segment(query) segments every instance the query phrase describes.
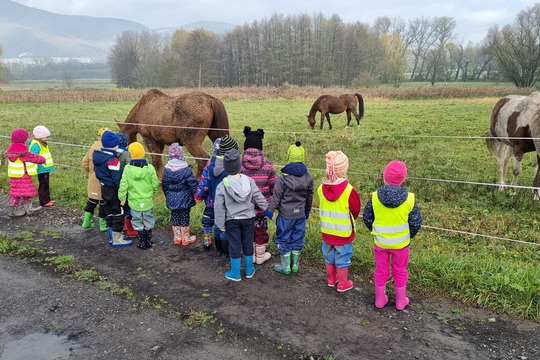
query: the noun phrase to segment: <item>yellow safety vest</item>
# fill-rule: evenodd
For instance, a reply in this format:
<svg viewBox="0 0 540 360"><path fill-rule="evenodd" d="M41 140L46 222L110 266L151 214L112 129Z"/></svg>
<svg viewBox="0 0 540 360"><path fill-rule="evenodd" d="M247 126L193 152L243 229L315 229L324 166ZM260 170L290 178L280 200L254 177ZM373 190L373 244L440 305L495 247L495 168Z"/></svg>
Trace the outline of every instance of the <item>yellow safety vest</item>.
<svg viewBox="0 0 540 360"><path fill-rule="evenodd" d="M372 192L372 203L375 219L372 226L372 233L375 237L374 240L376 245L382 248L391 249L400 249L410 245L410 231L408 221L408 217L414 206L415 199L413 193L408 193L408 196L404 203L395 208L389 208L383 205L379 200L377 192Z"/></svg>
<svg viewBox="0 0 540 360"><path fill-rule="evenodd" d="M321 232L327 234L342 237L349 237L355 228L355 222L353 217L349 210L349 198L353 189L352 185L347 184L346 188L336 201L330 201L325 198L322 191L323 185L320 185L318 189L319 203L319 212L321 224Z"/></svg>
<svg viewBox="0 0 540 360"><path fill-rule="evenodd" d="M48 146L47 147L43 146L42 145L38 140L35 139L31 141L29 148L30 148L35 144L39 145L40 150L39 155L43 156L44 157L46 161L44 164L40 164L41 167L45 168L49 168L54 166L52 157Z"/></svg>
<svg viewBox="0 0 540 360"><path fill-rule="evenodd" d="M24 176L25 172L31 176L37 174L37 164L29 162L24 162L18 159L14 162L10 161L8 163L8 177L16 178L20 178ZM26 171L24 170L26 165Z"/></svg>

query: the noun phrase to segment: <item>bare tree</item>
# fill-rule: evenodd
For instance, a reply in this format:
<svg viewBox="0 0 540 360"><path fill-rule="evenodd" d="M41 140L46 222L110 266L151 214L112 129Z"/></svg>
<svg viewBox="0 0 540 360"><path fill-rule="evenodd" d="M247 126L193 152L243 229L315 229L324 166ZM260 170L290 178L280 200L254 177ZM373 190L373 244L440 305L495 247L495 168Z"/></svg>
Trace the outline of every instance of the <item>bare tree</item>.
<svg viewBox="0 0 540 360"><path fill-rule="evenodd" d="M136 32L127 31L122 33L116 40L111 49L108 55L107 60L109 67L111 70L112 78L118 87L127 87L129 88L136 87L136 70L140 60L137 51L137 46L138 36Z"/></svg>
<svg viewBox="0 0 540 360"><path fill-rule="evenodd" d="M453 36L453 31L456 25L456 22L454 18L443 16L445 17L437 17L433 20L434 26L434 35L436 39L435 47L432 50L428 55L427 59L428 63L427 65L429 69L430 74L429 78L432 86L439 79L446 79L446 47Z"/></svg>
<svg viewBox="0 0 540 360"><path fill-rule="evenodd" d="M496 26L490 28L485 40L487 51L494 56L502 73L519 88L528 88L534 86L540 75L540 4L537 4L522 11L518 14L513 25L505 25L501 30Z"/></svg>
<svg viewBox="0 0 540 360"><path fill-rule="evenodd" d="M424 71L424 66L428 53L431 51L437 40L436 35L436 30L433 21L423 17L421 18L417 18L410 20L407 32L407 43L409 44L413 57L413 65L410 77L410 80L421 79Z"/></svg>

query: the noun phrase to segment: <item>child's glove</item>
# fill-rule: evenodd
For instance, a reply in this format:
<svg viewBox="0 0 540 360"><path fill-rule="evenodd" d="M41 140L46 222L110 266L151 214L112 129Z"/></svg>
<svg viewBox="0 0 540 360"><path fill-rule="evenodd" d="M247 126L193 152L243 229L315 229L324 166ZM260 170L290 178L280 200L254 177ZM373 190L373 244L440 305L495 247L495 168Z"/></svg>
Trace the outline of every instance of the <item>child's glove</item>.
<svg viewBox="0 0 540 360"><path fill-rule="evenodd" d="M305 213L305 219L307 220L308 219L310 215L310 211L308 210L306 210Z"/></svg>
<svg viewBox="0 0 540 360"><path fill-rule="evenodd" d="M273 213L268 211L264 211L263 215L265 216L263 217L266 217L271 220L273 219Z"/></svg>

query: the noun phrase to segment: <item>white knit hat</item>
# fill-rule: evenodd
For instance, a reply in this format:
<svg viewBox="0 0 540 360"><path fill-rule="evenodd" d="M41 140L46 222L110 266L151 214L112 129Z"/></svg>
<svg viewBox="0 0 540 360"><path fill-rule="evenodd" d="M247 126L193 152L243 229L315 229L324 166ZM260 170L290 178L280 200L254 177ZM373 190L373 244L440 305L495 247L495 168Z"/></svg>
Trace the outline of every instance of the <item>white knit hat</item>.
<svg viewBox="0 0 540 360"><path fill-rule="evenodd" d="M38 139L42 139L50 136L51 134L49 130L45 126L41 125L38 126L37 126L33 129L33 133L34 137Z"/></svg>

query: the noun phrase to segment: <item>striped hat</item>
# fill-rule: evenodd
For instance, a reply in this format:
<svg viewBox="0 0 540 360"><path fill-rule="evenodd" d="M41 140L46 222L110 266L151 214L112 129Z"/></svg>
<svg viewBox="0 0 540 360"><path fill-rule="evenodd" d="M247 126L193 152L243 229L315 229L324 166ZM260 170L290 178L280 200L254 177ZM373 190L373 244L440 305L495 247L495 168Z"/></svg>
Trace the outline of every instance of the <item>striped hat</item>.
<svg viewBox="0 0 540 360"><path fill-rule="evenodd" d="M238 150L239 149L238 144L235 139L228 135L226 135L221 138L221 140L219 154L221 156L222 156L229 150L233 149L233 148Z"/></svg>
<svg viewBox="0 0 540 360"><path fill-rule="evenodd" d="M340 178L346 178L347 173L349 164L348 158L343 152L339 151L329 151L326 155L326 177L332 181L338 180L336 179Z"/></svg>

